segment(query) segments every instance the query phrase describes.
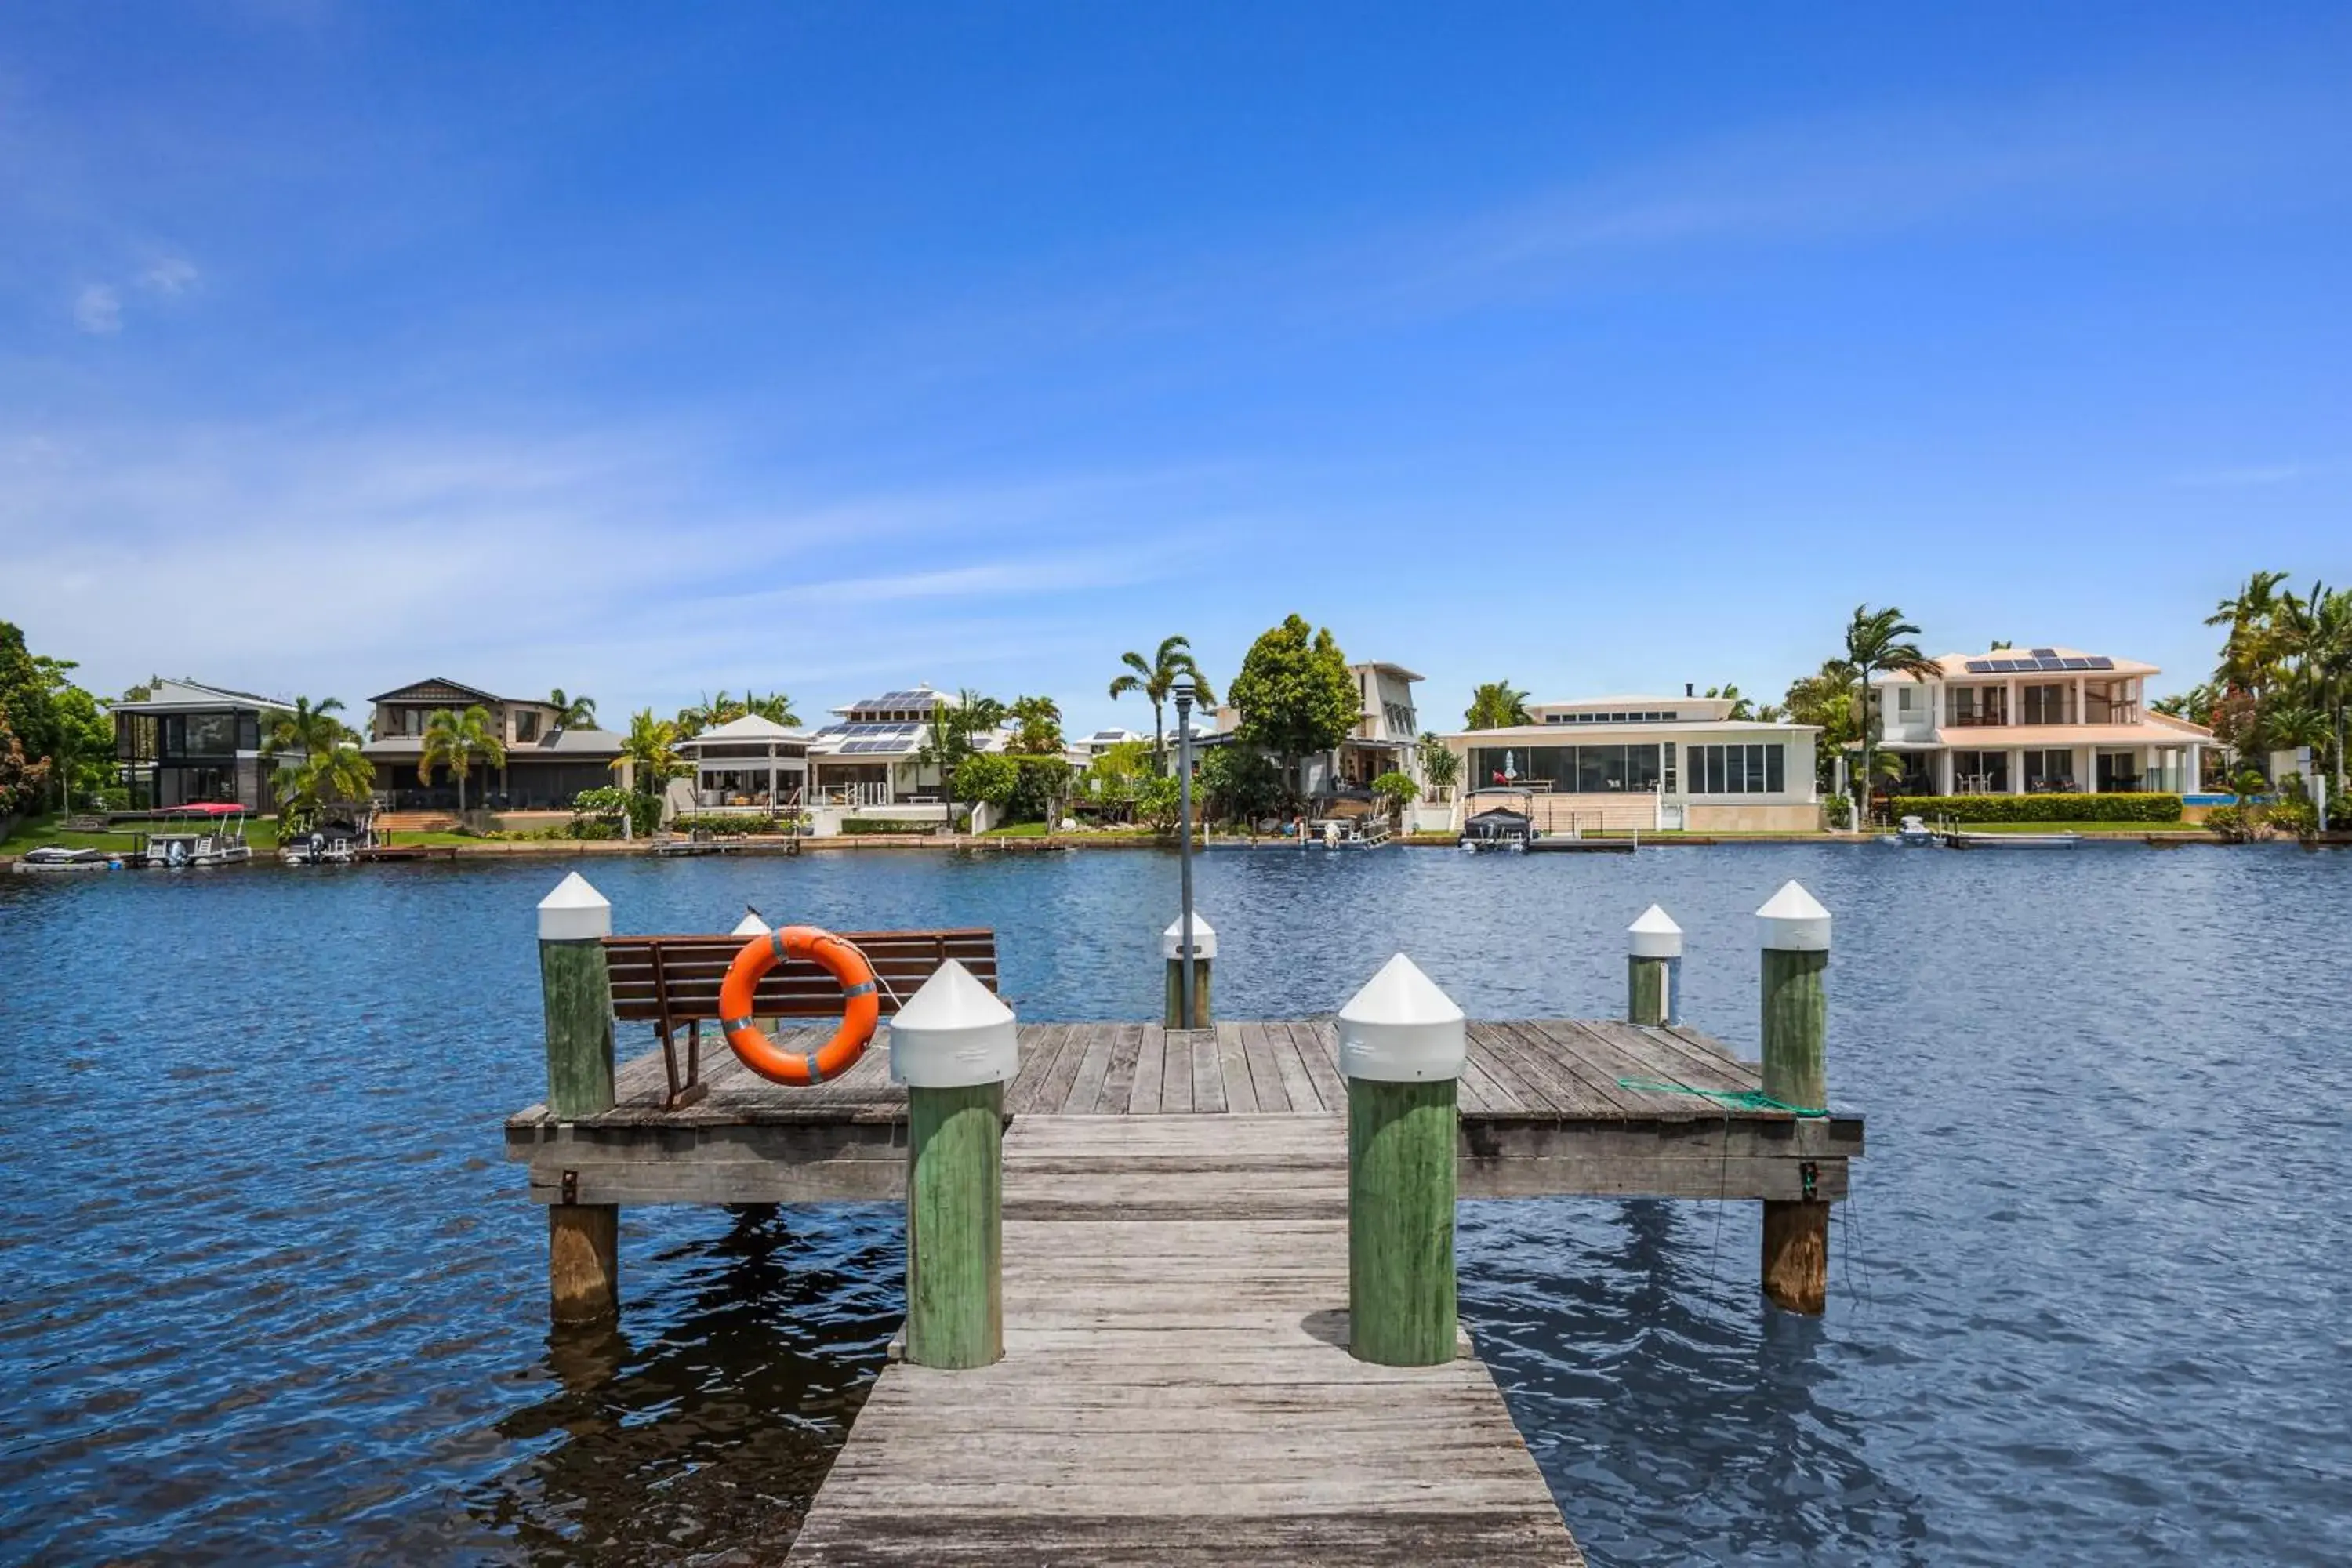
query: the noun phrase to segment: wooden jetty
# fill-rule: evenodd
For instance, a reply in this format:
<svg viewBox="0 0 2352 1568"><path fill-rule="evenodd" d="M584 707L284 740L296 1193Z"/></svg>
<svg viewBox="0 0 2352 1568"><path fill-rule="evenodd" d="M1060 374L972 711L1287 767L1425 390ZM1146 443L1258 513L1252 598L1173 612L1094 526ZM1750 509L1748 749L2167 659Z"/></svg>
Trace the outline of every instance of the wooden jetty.
<svg viewBox="0 0 2352 1568"><path fill-rule="evenodd" d="M618 1211L635 1204L901 1200L909 1205L908 1326L814 1504L790 1560L821 1565L989 1563L1580 1563L1582 1559L1494 1383L1454 1325L1453 1199L1563 1194L1761 1201L1764 1289L1779 1303L1820 1311L1829 1204L1846 1195L1864 1122L1822 1102L1822 988L1829 918L1793 885L1764 910L1764 1063L1749 1062L1673 1018L1682 935L1656 909L1632 928L1626 1020L1466 1021L1405 959L1394 959L1336 1020L1220 1021L1208 1015L1213 933L1196 924L1190 994L1171 968L1169 1017L1187 1005L1202 1027L1128 1022L1017 1024L995 997L993 934L973 931L859 935L898 1013L856 1065L828 1082L790 1089L754 1075L724 1049L701 1061L698 1023L716 1018L719 979L744 937L611 937L609 909L575 878L541 907L551 1098L509 1118L506 1150L550 1215L551 1303L560 1321L616 1310ZM953 1028L902 992L929 975L962 987L1002 1021L971 1026L1002 1050L1003 1076L934 1077ZM753 993L753 1012L772 1024L824 1011L822 972L782 963ZM1438 1010L1361 1010L1398 969ZM1454 1043L1442 1082L1391 1069L1430 1038ZM653 1025L663 1047L615 1064L614 1020ZM812 1050L831 1029L777 1029L785 1054Z"/></svg>

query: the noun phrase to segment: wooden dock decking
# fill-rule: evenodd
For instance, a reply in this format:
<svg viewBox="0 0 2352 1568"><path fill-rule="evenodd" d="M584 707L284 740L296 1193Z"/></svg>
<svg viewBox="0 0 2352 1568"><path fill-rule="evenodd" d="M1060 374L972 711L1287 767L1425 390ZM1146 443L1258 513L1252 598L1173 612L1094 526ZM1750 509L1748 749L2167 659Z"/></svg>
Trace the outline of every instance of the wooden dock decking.
<svg viewBox="0 0 2352 1568"><path fill-rule="evenodd" d="M1756 1091L1760 1069L1697 1031L1604 1021L1472 1022L1460 1089L1462 1196L1501 1197L1565 1194L1739 1199L1843 1198L1849 1160L1863 1153L1863 1119L1840 1111L1821 1119L1727 1106L1708 1094ZM705 1070L709 1097L682 1110L663 1110L666 1079L658 1050L635 1058L619 1068L614 1109L568 1122L534 1105L507 1121L508 1157L528 1163L537 1201L622 1205L898 1199L904 1194L906 1094L887 1080L887 1032L840 1079L814 1088L790 1089L756 1078L717 1044ZM1324 1021L1223 1023L1190 1033L1152 1025L1103 1023L1022 1025L1020 1072L1004 1095L1008 1116L1198 1117L1282 1113L1338 1119L1346 1115L1335 1026ZM809 1029L779 1043L803 1050L825 1032ZM1679 1086L1672 1091L1626 1087L1623 1080Z"/></svg>
<svg viewBox="0 0 2352 1568"><path fill-rule="evenodd" d="M1574 1564L1583 1561L1486 1368L1467 1352L1432 1368L1374 1366L1349 1353L1348 1099L1331 1021L1225 1023L1194 1031L1117 1023L1021 1025L1019 1072L1003 1090L1002 1361L951 1372L893 1362L871 1390L789 1556L807 1565L1049 1563ZM1460 1196L1572 1194L1756 1200L1842 1199L1864 1138L1859 1115L1802 1116L1732 1099L1759 1089L1759 1069L1696 1031L1601 1021L1472 1022L1458 1089ZM888 1081L887 1032L849 1073L815 1088L787 1089L752 1076L721 1046L709 1054L707 1098L673 1110L658 1049L621 1066L612 1109L567 1121L534 1105L507 1121L508 1157L528 1165L530 1194L558 1216L651 1203L753 1203L902 1199L908 1160L906 1092ZM785 1049L809 1049L828 1028L783 1037Z"/></svg>
<svg viewBox="0 0 2352 1568"><path fill-rule="evenodd" d="M1015 1119L1004 1141L1004 1348L1001 1363L965 1373L891 1364L871 1391L788 1559L826 1568L919 1563L1579 1564L1583 1561L1487 1370L1467 1355L1442 1366L1400 1370L1357 1362L1345 1348L1348 1272L1346 1137L1339 1121L1320 1115L1232 1114L1202 1116L1029 1115Z"/></svg>

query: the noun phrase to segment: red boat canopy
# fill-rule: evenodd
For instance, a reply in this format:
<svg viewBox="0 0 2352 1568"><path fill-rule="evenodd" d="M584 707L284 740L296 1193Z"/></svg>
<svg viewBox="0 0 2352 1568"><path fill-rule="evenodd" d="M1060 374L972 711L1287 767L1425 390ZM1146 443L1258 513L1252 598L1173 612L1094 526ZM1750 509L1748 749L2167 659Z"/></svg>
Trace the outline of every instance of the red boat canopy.
<svg viewBox="0 0 2352 1568"><path fill-rule="evenodd" d="M215 816L246 813L247 809L241 805L230 804L209 803L185 805L165 808L168 814L188 814Z"/></svg>

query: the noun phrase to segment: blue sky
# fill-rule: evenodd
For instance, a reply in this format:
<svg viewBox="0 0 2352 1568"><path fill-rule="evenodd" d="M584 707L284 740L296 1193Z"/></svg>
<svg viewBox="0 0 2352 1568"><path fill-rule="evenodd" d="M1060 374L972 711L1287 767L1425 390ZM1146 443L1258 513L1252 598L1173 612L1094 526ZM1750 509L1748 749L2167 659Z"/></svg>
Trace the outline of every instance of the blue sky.
<svg viewBox="0 0 2352 1568"><path fill-rule="evenodd" d="M1450 722L1475 681L1507 677L1545 699L1727 681L1771 694L1828 653L1854 603L1900 604L1937 652L2008 637L2149 658L2187 680L2210 662L2203 613L2253 566L2352 578L2352 12L2339 6L1696 7L383 6L274 3L12 5L0 14L0 612L109 690L152 671L351 700L432 672L519 694L586 689L610 717L720 688L788 689L804 713L915 680L1059 698L1073 729L1148 718L1103 696L1119 652L1181 630L1222 680L1259 629L1296 608L1348 648L1424 671L1424 717Z"/></svg>

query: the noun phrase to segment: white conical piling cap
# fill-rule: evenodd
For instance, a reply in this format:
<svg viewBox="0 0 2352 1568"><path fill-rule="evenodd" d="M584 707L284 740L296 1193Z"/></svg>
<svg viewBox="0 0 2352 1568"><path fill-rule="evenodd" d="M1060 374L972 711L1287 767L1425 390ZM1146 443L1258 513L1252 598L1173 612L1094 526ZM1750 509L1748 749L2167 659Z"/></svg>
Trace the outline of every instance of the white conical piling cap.
<svg viewBox="0 0 2352 1568"><path fill-rule="evenodd" d="M1789 952L1827 952L1831 945L1832 915L1798 882L1792 879L1757 911L1759 942L1764 949Z"/></svg>
<svg viewBox="0 0 2352 1568"><path fill-rule="evenodd" d="M1197 906L1192 914L1193 956L1197 959L1214 959L1216 955L1216 932ZM1172 961L1182 958L1182 920L1181 915L1163 932L1162 943L1163 958Z"/></svg>
<svg viewBox="0 0 2352 1568"><path fill-rule="evenodd" d="M1392 1082L1431 1081L1458 1079L1465 1058L1465 1027L1463 1011L1406 956L1398 952L1353 996L1339 1014L1339 1064L1343 1074L1354 1079Z"/></svg>
<svg viewBox="0 0 2352 1568"><path fill-rule="evenodd" d="M772 934L772 929L759 915L748 911L729 934L737 936L752 937Z"/></svg>
<svg viewBox="0 0 2352 1568"><path fill-rule="evenodd" d="M1684 936L1682 928L1669 917L1660 905L1654 903L1628 929L1630 956L1638 958L1670 959L1682 957Z"/></svg>
<svg viewBox="0 0 2352 1568"><path fill-rule="evenodd" d="M892 1080L921 1088L958 1088L1012 1079L1018 1068L1016 1020L1013 1012L957 961L950 960L936 970L891 1022L888 1046Z"/></svg>
<svg viewBox="0 0 2352 1568"><path fill-rule="evenodd" d="M611 903L576 871L568 875L538 905L539 936L542 942L598 940L612 935Z"/></svg>

